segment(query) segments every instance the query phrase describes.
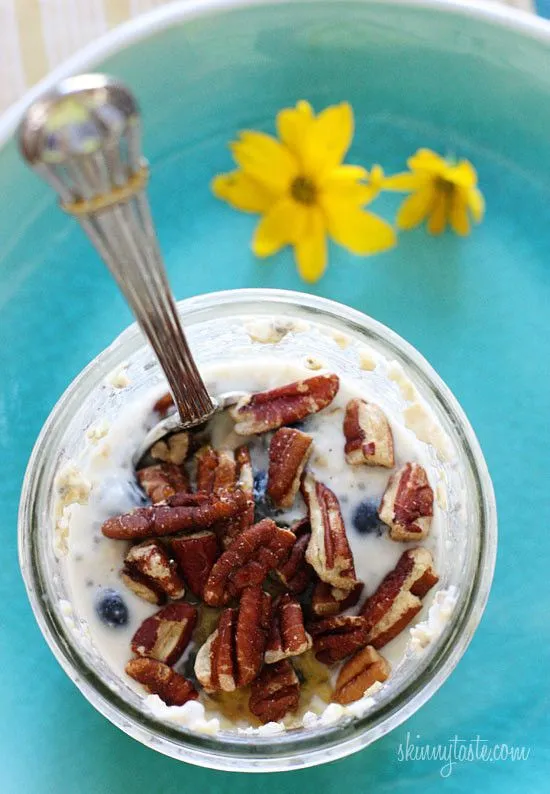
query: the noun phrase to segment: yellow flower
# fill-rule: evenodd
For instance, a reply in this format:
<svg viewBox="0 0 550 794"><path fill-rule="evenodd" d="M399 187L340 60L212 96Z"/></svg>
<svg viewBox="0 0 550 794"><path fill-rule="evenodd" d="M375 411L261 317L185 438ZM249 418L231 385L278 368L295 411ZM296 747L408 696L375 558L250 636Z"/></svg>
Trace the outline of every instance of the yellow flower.
<svg viewBox="0 0 550 794"><path fill-rule="evenodd" d="M329 107L316 116L308 102L300 100L294 108L283 109L276 117L279 140L262 132L242 131L230 148L239 170L216 176L211 185L215 195L237 209L262 215L254 234L251 247L255 255L262 258L274 254L286 245L293 246L298 270L303 279L312 283L321 277L327 265L327 236L356 254L366 255L388 249L395 244L395 233L390 224L362 208L379 193L383 175L381 169L373 169L370 182L368 172L360 166L342 164L353 138L354 122L352 107L347 103Z"/></svg>
<svg viewBox="0 0 550 794"><path fill-rule="evenodd" d="M386 178L383 183L383 189L407 192L412 192L400 207L396 221L399 229L412 229L428 218L428 231L435 236L441 234L449 223L454 231L460 235L467 235L470 231L470 215L477 224L482 220L485 208L483 196L477 186L477 173L472 164L466 160L454 163L427 149L420 149L407 161L410 171Z"/></svg>

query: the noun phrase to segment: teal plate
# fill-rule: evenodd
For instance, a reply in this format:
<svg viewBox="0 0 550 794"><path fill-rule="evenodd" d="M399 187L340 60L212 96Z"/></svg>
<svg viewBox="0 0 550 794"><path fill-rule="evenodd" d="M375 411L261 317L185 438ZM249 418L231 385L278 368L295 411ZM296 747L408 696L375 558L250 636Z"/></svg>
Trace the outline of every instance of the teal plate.
<svg viewBox="0 0 550 794"><path fill-rule="evenodd" d="M549 738L550 599L548 587L550 488L550 367L550 25L513 12L455 5L330 1L251 6L230 10L227 3L199 4L216 12L200 15L190 3L173 6L116 33L63 70L82 70L92 63L128 81L139 95L145 119L145 148L152 165L151 202L177 298L208 291L246 286L303 289L288 252L259 265L248 251L255 219L235 212L211 197L208 184L214 173L231 168L226 144L240 127L272 129L276 110L307 97L317 109L347 99L355 109L357 131L349 161L382 164L389 173L403 169L406 158L419 146L472 159L487 201L487 220L468 238L429 238L422 229L402 235L395 251L369 259L356 258L334 248L327 277L308 290L363 310L403 335L427 357L458 397L479 435L495 485L500 517L500 545L495 580L485 616L468 652L444 687L403 726L359 754L328 766L261 778L197 769L160 756L131 740L96 713L66 678L43 642L28 606L17 566L15 531L18 497L26 462L40 427L58 397L80 369L132 320L123 300L77 226L54 207L50 193L20 164L13 141L0 150L2 209L0 220L1 389L3 546L0 710L3 726L1 794L123 792L136 787L149 792L244 791L253 789L398 792L481 791L502 794L546 792L550 761ZM458 762L445 778L442 761L400 759L409 734L410 743L447 747L454 737L528 749L527 760ZM396 196L381 198L374 207L390 219L396 210ZM8 132L18 110L3 122Z"/></svg>

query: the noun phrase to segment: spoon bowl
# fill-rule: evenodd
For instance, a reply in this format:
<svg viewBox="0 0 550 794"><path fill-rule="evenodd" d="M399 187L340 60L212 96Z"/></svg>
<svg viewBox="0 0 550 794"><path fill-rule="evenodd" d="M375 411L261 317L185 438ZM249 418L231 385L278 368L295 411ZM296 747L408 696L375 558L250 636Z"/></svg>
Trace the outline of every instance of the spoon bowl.
<svg viewBox="0 0 550 794"><path fill-rule="evenodd" d="M238 402L247 393L240 391L231 391L223 394L215 398L215 411L203 421L198 421L194 423L189 423L182 422L178 412L171 414L163 419L150 430L144 437L133 458L133 464L135 468L140 468L140 463L149 452L153 445L164 438L177 433L192 429L197 430L213 418L214 413L222 412Z"/></svg>

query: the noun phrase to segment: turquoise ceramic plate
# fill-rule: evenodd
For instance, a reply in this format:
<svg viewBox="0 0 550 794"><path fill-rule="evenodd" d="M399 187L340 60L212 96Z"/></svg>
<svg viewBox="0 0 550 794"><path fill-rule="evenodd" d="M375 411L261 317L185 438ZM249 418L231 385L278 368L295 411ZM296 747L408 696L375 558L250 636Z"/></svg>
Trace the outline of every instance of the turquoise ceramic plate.
<svg viewBox="0 0 550 794"><path fill-rule="evenodd" d="M455 4L372 2L295 2L270 4L180 3L119 31L71 63L70 72L98 66L127 80L138 93L146 120L145 148L152 164L151 201L177 297L244 285L303 289L287 253L258 265L247 250L254 221L213 200L207 185L212 175L231 166L225 144L242 126L271 129L275 111L304 97L318 108L345 99L353 103L358 128L350 160L382 163L388 171L400 171L408 155L421 145L467 157L476 165L488 205L486 221L467 239L428 239L422 229L403 236L396 251L368 260L333 250L328 275L310 291L350 304L390 326L418 347L452 388L476 428L495 483L500 516L501 543L494 587L482 625L458 670L430 702L404 726L360 754L331 766L265 779L231 778L235 792L260 785L272 790L325 790L441 791L440 761L400 761L399 743L446 745L455 737L531 748L527 761L458 763L445 783L449 791L543 792L550 763L547 672L550 664L548 565L549 454L550 148L550 25L510 11ZM55 208L48 192L19 162L9 135L20 110L14 109L0 129L7 142L1 151L0 269L3 475L2 673L0 709L6 727L2 744L2 792L123 792L135 780L145 792L218 791L230 784L222 774L186 767L138 746L92 710L58 667L35 627L16 566L15 529L18 495L25 464L42 422L69 381L132 319L114 285L74 223ZM395 210L395 200L383 198L376 206L389 218Z"/></svg>

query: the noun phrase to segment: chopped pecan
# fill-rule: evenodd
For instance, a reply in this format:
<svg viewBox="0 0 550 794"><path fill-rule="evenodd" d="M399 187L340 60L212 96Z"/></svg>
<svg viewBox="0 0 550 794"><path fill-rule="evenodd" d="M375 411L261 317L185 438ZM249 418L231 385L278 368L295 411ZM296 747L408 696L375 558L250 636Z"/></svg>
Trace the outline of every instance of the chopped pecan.
<svg viewBox="0 0 550 794"><path fill-rule="evenodd" d="M236 423L234 430L241 435L252 435L280 428L281 426L299 421L311 414L316 413L331 403L339 389L339 378L333 374L316 376L308 379L292 383L269 391L257 393L243 397L229 412Z"/></svg>
<svg viewBox="0 0 550 794"><path fill-rule="evenodd" d="M390 527L390 537L396 541L409 541L420 540L426 537L429 531L433 514L433 506L434 496L425 471L423 467L416 463L405 463L390 479L380 505L379 512L380 519Z"/></svg>
<svg viewBox="0 0 550 794"><path fill-rule="evenodd" d="M215 450L210 445L206 445L197 451L196 455L197 471L196 477L197 483L197 490L210 494L220 490L230 488L236 484L236 466L234 453L230 450Z"/></svg>
<svg viewBox="0 0 550 794"><path fill-rule="evenodd" d="M327 664L332 664L344 658L357 650L366 646L368 641L369 627L365 618L361 616L335 616L321 620L313 622L308 625L308 630L313 639L313 646L317 660Z"/></svg>
<svg viewBox="0 0 550 794"><path fill-rule="evenodd" d="M313 568L306 562L305 554L310 538L310 528L309 519L303 519L292 526L291 529L296 537L296 541L292 547L290 554L283 564L278 567L275 572L278 578L291 593L301 593L308 587L313 575Z"/></svg>
<svg viewBox="0 0 550 794"><path fill-rule="evenodd" d="M396 566L383 580L373 595L368 598L362 608L360 613L367 621L369 632L369 644L378 649L397 636L420 610L422 606L421 599L438 582L438 577L433 569L433 559L431 553L425 548L420 547L404 551Z"/></svg>
<svg viewBox="0 0 550 794"><path fill-rule="evenodd" d="M126 666L125 671L129 676L143 685L148 692L158 695L168 706L180 706L189 701L197 698L198 694L191 683L185 678L177 673L164 663L150 658L143 657L131 660Z"/></svg>
<svg viewBox="0 0 550 794"><path fill-rule="evenodd" d="M141 574L136 569L123 568L120 575L122 580L126 587L139 597L151 603L159 606L165 604L167 599L165 592L152 580L148 577Z"/></svg>
<svg viewBox="0 0 550 794"><path fill-rule="evenodd" d="M172 395L168 392L163 395L154 403L153 407L153 411L157 412L163 419L174 406L174 401Z"/></svg>
<svg viewBox="0 0 550 794"><path fill-rule="evenodd" d="M220 606L226 604L230 598L235 596L246 587L261 584L269 572L276 567L289 552L295 541L295 535L289 530L281 529L270 519L264 519L255 525L242 531L214 564L203 593L204 602L212 606Z"/></svg>
<svg viewBox="0 0 550 794"><path fill-rule="evenodd" d="M302 609L298 601L288 594L284 594L276 604L273 614L265 654L265 660L266 664L272 664L288 657L300 655L311 648L312 644L311 636L305 630Z"/></svg>
<svg viewBox="0 0 550 794"><path fill-rule="evenodd" d="M211 495L178 493L168 501L168 505L144 507L125 514L107 519L102 526L102 533L107 537L124 540L131 540L171 534L186 530L205 528L238 515L250 507L250 498L239 488L231 490L223 491Z"/></svg>
<svg viewBox="0 0 550 794"><path fill-rule="evenodd" d="M151 447L150 452L151 457L169 463L180 465L186 460L189 451L190 441L190 434L185 431L172 434L157 442Z"/></svg>
<svg viewBox="0 0 550 794"><path fill-rule="evenodd" d="M203 590L211 570L220 552L217 538L214 532L204 530L200 532L185 536L170 539L170 547L177 563L190 590L197 596L202 598Z"/></svg>
<svg viewBox="0 0 550 794"><path fill-rule="evenodd" d="M144 621L133 636L131 647L133 652L137 655L152 658L170 665L175 664L182 655L190 640L197 621L197 609L189 604L181 602L168 605Z"/></svg>
<svg viewBox="0 0 550 794"><path fill-rule="evenodd" d="M171 599L176 600L182 598L185 593L184 583L177 569L175 562L171 560L163 546L155 541L147 541L131 548L124 559L124 567L122 573L125 581L133 579L133 575L137 574L137 582L146 584L154 591L160 590Z"/></svg>
<svg viewBox="0 0 550 794"><path fill-rule="evenodd" d="M272 437L269 450L269 468L267 492L274 505L280 508L290 508L293 504L300 485L300 480L306 464L312 450L313 438L297 429L289 428L281 428Z"/></svg>
<svg viewBox="0 0 550 794"><path fill-rule="evenodd" d="M285 659L274 664L264 666L259 676L252 682L249 703L249 710L264 724L269 722L281 720L287 713L297 710L300 694L300 685L299 680L290 662Z"/></svg>
<svg viewBox="0 0 550 794"><path fill-rule="evenodd" d="M198 651L195 663L195 672L198 680L207 691L232 691L249 683L258 675L263 661L271 614L271 597L258 586L248 588L243 591L238 609L227 608L221 614L217 628Z"/></svg>
<svg viewBox="0 0 550 794"><path fill-rule="evenodd" d="M225 549L229 547L235 538L245 529L249 527L254 523L254 519L253 474L251 459L248 447L243 445L235 450L236 476L237 486L246 494L249 499L249 506L242 514L232 519L217 527L219 533L221 537L222 543Z"/></svg>
<svg viewBox="0 0 550 794"><path fill-rule="evenodd" d="M312 475L306 475L303 480L302 491L308 507L311 530L311 537L306 553L306 559L316 571L320 579L339 589L352 590L357 584L352 553L347 538L345 527L337 497L329 488L315 480Z"/></svg>
<svg viewBox="0 0 550 794"><path fill-rule="evenodd" d="M344 664L339 673L333 695L333 700L343 705L353 702L361 698L370 687L376 682L384 682L388 677L391 670L389 663L371 646L367 646L358 652Z"/></svg>
<svg viewBox="0 0 550 794"><path fill-rule="evenodd" d="M170 463L162 463L144 468L136 472L137 480L144 491L154 504L163 502L178 492L189 492L189 482L186 474L181 467Z"/></svg>
<svg viewBox="0 0 550 794"><path fill-rule="evenodd" d="M363 464L392 468L394 464L394 453L392 432L385 414L378 406L361 399L357 398L350 400L347 404L343 428L346 440L345 449L346 462L353 465Z"/></svg>
<svg viewBox="0 0 550 794"><path fill-rule="evenodd" d="M356 586L350 591L344 591L334 588L327 583L319 580L316 584L313 591L311 605L311 609L313 614L319 617L326 617L336 615L356 605L360 599L364 586L363 582L358 582Z"/></svg>

